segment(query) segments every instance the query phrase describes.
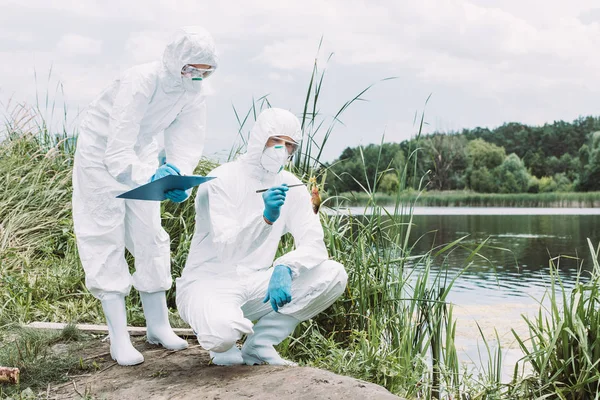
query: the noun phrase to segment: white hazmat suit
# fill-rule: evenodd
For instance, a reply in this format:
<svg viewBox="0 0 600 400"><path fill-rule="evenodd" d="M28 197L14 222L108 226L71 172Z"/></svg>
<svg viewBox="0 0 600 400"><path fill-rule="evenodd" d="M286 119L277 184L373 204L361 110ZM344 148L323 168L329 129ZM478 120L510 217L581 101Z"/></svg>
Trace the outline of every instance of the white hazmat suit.
<svg viewBox="0 0 600 400"><path fill-rule="evenodd" d="M73 219L79 253L86 276L86 286L93 295L102 301L109 326L113 358L123 365L132 365L143 361L143 357L135 350L119 327L125 318L123 298L128 294L132 285L140 292L148 327L148 340L161 343L166 347L177 348L184 346L182 339L174 338L172 330L150 320L163 319L167 315L164 293L171 285L169 236L161 226L160 202L116 199L117 195L148 182L159 166L159 152L165 155L167 162L178 167L182 174L191 174L202 156L205 133L206 108L200 82L182 76L182 68L188 64L203 64L216 68L217 62L213 38L201 27L187 27L180 30L166 48L161 61L136 66L127 70L92 102L83 116L80 126L73 175ZM135 256L135 273L131 276L124 255L125 247Z"/></svg>
<svg viewBox="0 0 600 400"><path fill-rule="evenodd" d="M260 114L250 134L247 152L236 161L222 165L208 174L217 178L200 187L196 199L196 226L187 262L181 277L177 279L177 305L180 315L194 330L202 347L210 351L215 363L224 365L246 363L287 364L272 347L286 338L300 321L308 319L328 308L345 290L347 275L342 265L328 258L319 217L312 210L309 192L305 186L290 188L278 219L270 226L263 218L263 198L256 190L285 184L291 185L301 183L299 179L285 170L278 173L269 172L262 167L260 159L270 136L288 136L297 142L302 138L299 120L287 110L269 109ZM273 268L278 265L288 266L292 273L291 302L274 312L269 304L263 303ZM274 260L281 237L288 232L294 237L295 249ZM249 335L240 354L235 344L242 334ZM252 320L259 320L254 326Z"/></svg>

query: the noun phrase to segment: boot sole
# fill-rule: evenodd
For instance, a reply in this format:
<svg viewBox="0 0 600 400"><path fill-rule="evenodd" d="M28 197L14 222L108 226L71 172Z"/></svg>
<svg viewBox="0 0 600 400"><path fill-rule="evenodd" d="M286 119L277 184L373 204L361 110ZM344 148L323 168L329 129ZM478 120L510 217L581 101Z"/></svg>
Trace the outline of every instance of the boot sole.
<svg viewBox="0 0 600 400"><path fill-rule="evenodd" d="M295 363L294 362L283 359L282 358L282 362L276 363L270 363L253 355L243 354L242 353L242 357L243 359L245 364L250 366L257 365L263 365L282 366L295 367L299 365Z"/></svg>
<svg viewBox="0 0 600 400"><path fill-rule="evenodd" d="M185 345L184 345L177 347L168 347L164 345L164 344L157 340L147 339L147 342L154 345L159 345L165 348L166 349L174 351L178 351L186 349L190 346L189 345L186 341Z"/></svg>
<svg viewBox="0 0 600 400"><path fill-rule="evenodd" d="M250 366L257 365L261 365L266 364L264 361L254 356L242 354L242 358L245 364Z"/></svg>
<svg viewBox="0 0 600 400"><path fill-rule="evenodd" d="M141 360L136 360L132 362L124 363L119 362L116 357L113 356L112 351L110 353L112 359L117 362L120 366L133 366L141 364L146 360L144 359L143 354Z"/></svg>

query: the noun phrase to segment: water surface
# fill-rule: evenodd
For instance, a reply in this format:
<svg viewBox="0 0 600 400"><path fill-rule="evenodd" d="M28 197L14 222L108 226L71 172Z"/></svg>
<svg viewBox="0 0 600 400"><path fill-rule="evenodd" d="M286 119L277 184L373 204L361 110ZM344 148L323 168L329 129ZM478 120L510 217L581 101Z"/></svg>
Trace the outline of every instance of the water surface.
<svg viewBox="0 0 600 400"><path fill-rule="evenodd" d="M541 300L549 287L549 267L551 262L557 267L559 276L567 288L572 287L579 274L584 280L593 266L587 239L597 248L600 237L600 209L586 208L499 208L419 207L414 209L413 224L410 243L416 243L413 254L421 254L466 236L462 243L470 249L458 249L447 254L434 268L446 272L451 278L465 268L465 260L472 249L486 240L486 245L467 270L458 277L448 300L455 305L455 315L458 319L457 340L463 361L478 364L482 344L477 323L481 327L488 340L495 342L495 329L500 336L500 341L506 349L503 375L506 381L511 374L514 362L521 357L510 328L527 337L527 329L521 315L535 315ZM365 213L365 209L357 207L341 211L359 215ZM488 363L484 354L480 362Z"/></svg>

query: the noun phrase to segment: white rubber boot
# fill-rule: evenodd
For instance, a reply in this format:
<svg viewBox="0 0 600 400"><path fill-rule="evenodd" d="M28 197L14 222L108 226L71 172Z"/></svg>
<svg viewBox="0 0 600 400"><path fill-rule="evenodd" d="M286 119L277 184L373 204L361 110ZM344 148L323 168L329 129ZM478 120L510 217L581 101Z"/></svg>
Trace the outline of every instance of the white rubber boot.
<svg viewBox="0 0 600 400"><path fill-rule="evenodd" d="M120 295L110 295L101 302L107 322L109 332L110 348L110 352L112 359L116 361L119 365L126 366L138 365L144 361L143 355L133 347L127 328L127 322L124 296Z"/></svg>
<svg viewBox="0 0 600 400"><path fill-rule="evenodd" d="M164 291L154 292L155 293L139 292L143 307L144 314L146 319L147 333L147 341L152 344L159 344L170 350L181 350L188 347L188 342L175 334L170 325L168 318L168 311L166 301L166 296Z"/></svg>
<svg viewBox="0 0 600 400"><path fill-rule="evenodd" d="M228 350L224 352L219 353L211 351L210 352L211 359L213 364L223 366L240 365L244 364L241 351L235 344Z"/></svg>
<svg viewBox="0 0 600 400"><path fill-rule="evenodd" d="M279 344L291 334L300 321L290 316L274 312L270 312L259 320L253 327L254 333L247 338L242 348L242 355L244 362L248 365L262 364L292 366L298 365L291 361L281 358L273 346Z"/></svg>

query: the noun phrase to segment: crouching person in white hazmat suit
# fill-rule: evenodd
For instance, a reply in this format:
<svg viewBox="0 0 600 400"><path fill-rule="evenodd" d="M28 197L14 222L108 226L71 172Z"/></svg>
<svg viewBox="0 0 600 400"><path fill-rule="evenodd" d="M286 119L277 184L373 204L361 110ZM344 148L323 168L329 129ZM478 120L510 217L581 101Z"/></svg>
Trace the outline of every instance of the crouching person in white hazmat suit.
<svg viewBox="0 0 600 400"><path fill-rule="evenodd" d="M165 49L162 61L136 66L126 71L91 103L80 125L73 175L73 212L74 226L80 258L85 271L87 288L102 304L109 330L111 356L121 365L135 365L144 361L143 355L132 346L128 332L124 299L132 285L139 291L146 320L148 341L175 350L186 348L187 342L175 335L169 324L165 293L172 283L170 268L170 237L161 227L160 202L117 199L117 195L153 180L172 174L192 174L200 159L204 143L206 111L201 82L218 66L213 38L200 27L182 28ZM175 190L167 193L167 199L176 202L186 201L189 192ZM125 247L135 256L135 273L131 277L125 258Z"/></svg>
<svg viewBox="0 0 600 400"><path fill-rule="evenodd" d="M292 113L279 109L268 109L260 114L250 134L247 152L236 160L218 167L208 175L217 177L200 187L196 199L196 226L187 262L181 277L177 279L177 305L180 315L193 329L201 346L210 351L214 363L220 365L249 364L294 365L279 356L274 347L291 334L299 323L325 310L343 293L348 280L343 265L328 259L319 217L313 212L309 192L305 186L287 187L302 182L283 168L296 149L301 137L300 123ZM281 236L289 232L294 237L295 250L274 260ZM240 352L235 343L244 335L248 335ZM256 193L262 188L270 188L265 193Z"/></svg>

